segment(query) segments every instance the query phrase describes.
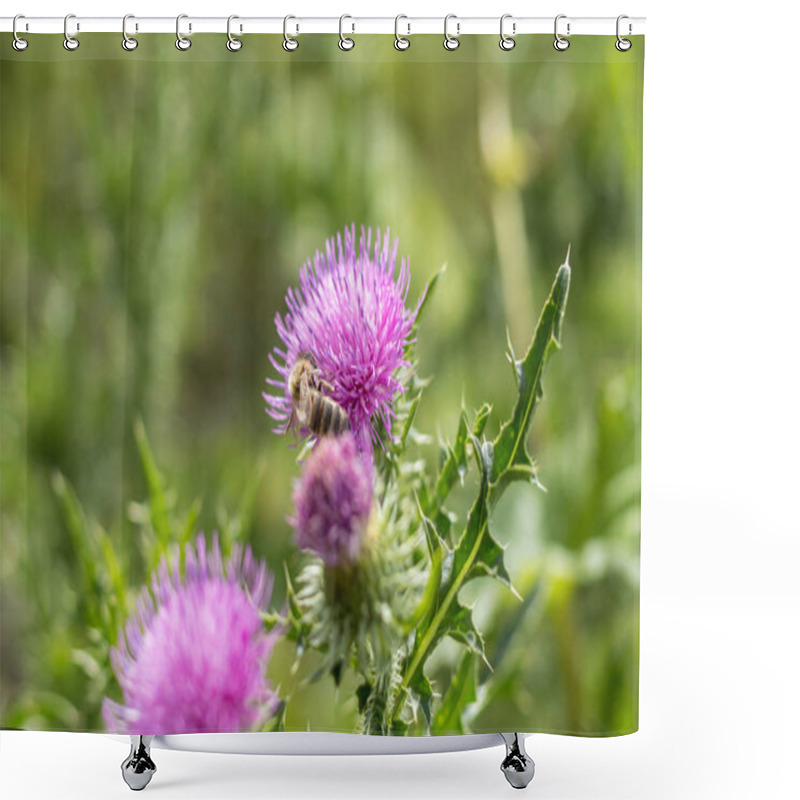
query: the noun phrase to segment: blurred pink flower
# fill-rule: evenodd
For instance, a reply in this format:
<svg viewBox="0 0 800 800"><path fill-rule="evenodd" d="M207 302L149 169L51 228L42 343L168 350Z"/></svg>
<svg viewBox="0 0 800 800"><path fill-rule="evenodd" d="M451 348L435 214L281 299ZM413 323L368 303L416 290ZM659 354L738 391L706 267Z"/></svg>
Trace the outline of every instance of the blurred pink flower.
<svg viewBox="0 0 800 800"><path fill-rule="evenodd" d="M230 558L223 560L215 533L209 553L202 533L193 545L186 544L184 577L180 577L178 548L162 560L152 579L151 587L140 594L136 610L120 633L118 645L110 649L112 666L123 693L123 704L104 697L103 713L108 731L129 734L164 734L249 731L260 727L274 712L279 701L264 673L278 632L267 633L259 613L267 609L274 581L264 562L255 560L249 547L234 546Z"/></svg>

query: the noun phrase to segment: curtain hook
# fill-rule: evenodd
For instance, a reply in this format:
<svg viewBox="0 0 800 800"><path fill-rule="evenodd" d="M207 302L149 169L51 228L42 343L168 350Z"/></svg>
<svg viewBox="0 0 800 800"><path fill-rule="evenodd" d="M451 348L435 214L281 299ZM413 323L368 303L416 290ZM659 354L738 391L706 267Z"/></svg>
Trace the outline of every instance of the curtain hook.
<svg viewBox="0 0 800 800"><path fill-rule="evenodd" d="M293 37L288 34L288 21L297 19L292 15L288 15L284 18L283 29L283 33L284 39L282 47L288 52L292 52L298 49L299 45L299 41L297 38ZM299 25L296 24L296 33L299 33Z"/></svg>
<svg viewBox="0 0 800 800"><path fill-rule="evenodd" d="M558 24L560 19L566 19L568 15L560 14L555 17L554 30L555 37L554 46L556 50L562 52L568 49L570 45L569 40L560 36L558 30ZM567 36L570 32L570 24L567 22Z"/></svg>
<svg viewBox="0 0 800 800"><path fill-rule="evenodd" d="M514 48L516 43L512 36L507 36L504 32L504 26L505 20L513 18L511 14L504 14L500 20L500 40L499 45L502 50L509 51ZM516 28L515 23L512 23L512 34L516 34Z"/></svg>
<svg viewBox="0 0 800 800"><path fill-rule="evenodd" d="M136 18L131 14L127 14L123 16L122 27L122 36L123 36L121 45L123 49L129 52L135 50L138 46L138 41L136 38L132 37L127 34L127 20Z"/></svg>
<svg viewBox="0 0 800 800"><path fill-rule="evenodd" d="M395 38L394 47L399 51L404 51L409 49L411 43L409 38L400 36L399 31L399 21L402 19L408 19L406 15L402 14L395 17ZM410 24L407 23L408 30L408 34L410 34Z"/></svg>
<svg viewBox="0 0 800 800"><path fill-rule="evenodd" d="M232 15L228 17L227 26L227 36L228 40L226 44L227 49L231 52L237 52L243 48L243 41L239 38L233 36L231 32L231 24L234 19L239 19L238 15Z"/></svg>
<svg viewBox="0 0 800 800"><path fill-rule="evenodd" d="M27 40L18 36L17 29L17 21L20 19L25 19L25 15L17 14L13 19L12 28L13 38L12 45L15 50L20 52L26 50L29 44Z"/></svg>
<svg viewBox="0 0 800 800"><path fill-rule="evenodd" d="M628 15L621 15L617 18L616 27L616 34L617 40L615 44L616 49L621 52L625 52L631 49L632 43L630 39L621 37L620 32L620 22L624 19L629 19ZM631 31L631 27L629 23L629 35Z"/></svg>
<svg viewBox="0 0 800 800"><path fill-rule="evenodd" d="M350 37L345 37L343 33L343 24L345 19L353 20L349 14L345 14L340 17L339 24L339 48L344 51L349 51L353 49L355 45L354 39ZM352 22L352 32L355 32L355 26Z"/></svg>
<svg viewBox="0 0 800 800"><path fill-rule="evenodd" d="M188 50L192 44L191 40L181 34L180 27L181 20L188 18L188 14L179 14L176 19L176 48L182 51ZM190 26L190 32L191 30L191 24Z"/></svg>
<svg viewBox="0 0 800 800"><path fill-rule="evenodd" d="M448 31L448 24L450 19L457 19L457 15L453 14L448 14L444 20L444 38L443 47L449 51L455 51L460 45L460 41L458 37L459 33L460 24L456 22L456 36L451 36Z"/></svg>
<svg viewBox="0 0 800 800"><path fill-rule="evenodd" d="M76 14L67 14L64 19L64 40L63 47L69 51L75 51L79 46L79 40L75 37L71 36L68 31L68 24L70 19L76 19ZM79 31L79 26L76 22L76 32Z"/></svg>

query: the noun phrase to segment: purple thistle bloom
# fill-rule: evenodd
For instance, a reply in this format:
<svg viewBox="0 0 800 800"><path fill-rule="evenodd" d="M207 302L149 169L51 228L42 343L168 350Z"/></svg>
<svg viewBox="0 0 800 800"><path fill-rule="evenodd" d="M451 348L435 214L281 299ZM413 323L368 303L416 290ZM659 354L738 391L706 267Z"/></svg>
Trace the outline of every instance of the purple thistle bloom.
<svg viewBox="0 0 800 800"><path fill-rule="evenodd" d="M372 444L380 440L372 423L374 418L390 433L393 415L393 400L406 389L397 377L398 369L409 366L404 354L419 307L409 311L405 306L409 285L409 265L403 258L396 276L397 240L391 246L388 230L382 239L379 230L372 248L372 231L362 229L357 249L354 224L340 235L327 241L324 254L319 252L300 269L300 291L290 287L286 295L287 315L276 314L275 323L284 348L276 347L269 357L281 380L268 378L266 382L278 390L275 394L263 393L268 413L281 424L274 431L283 433L291 416L291 401L287 385L289 374L299 355L305 351L310 352L321 375L333 388L327 392L347 413L360 450L372 459Z"/></svg>
<svg viewBox="0 0 800 800"><path fill-rule="evenodd" d="M301 476L295 483L293 494L296 516L288 521L295 527L298 546L318 554L327 566L333 567L356 560L360 552L372 505L371 469L360 457L354 439L350 432L338 437L323 437L307 461Z"/></svg>
<svg viewBox="0 0 800 800"><path fill-rule="evenodd" d="M223 561L216 533L209 553L202 533L194 545L186 544L184 578L180 576L178 547L163 559L152 577L151 587L140 594L135 613L130 617L110 654L113 671L123 691L123 704L104 698L103 713L108 731L129 734L164 734L249 731L259 727L273 714L279 701L264 673L278 632L267 633L259 613L267 609L274 581L264 562L255 560L250 549L234 545L230 558Z"/></svg>

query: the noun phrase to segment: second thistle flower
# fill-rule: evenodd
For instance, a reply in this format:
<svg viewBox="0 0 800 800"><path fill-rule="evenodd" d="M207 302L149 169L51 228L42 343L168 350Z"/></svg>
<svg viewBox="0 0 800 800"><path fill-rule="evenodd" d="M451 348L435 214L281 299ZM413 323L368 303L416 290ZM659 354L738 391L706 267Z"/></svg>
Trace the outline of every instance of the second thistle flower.
<svg viewBox="0 0 800 800"><path fill-rule="evenodd" d="M359 458L355 441L350 433L339 437L323 437L295 485L293 496L296 512L291 522L294 526L299 547L316 553L329 568L355 561L360 554L372 506L372 489L371 476L365 464Z"/></svg>

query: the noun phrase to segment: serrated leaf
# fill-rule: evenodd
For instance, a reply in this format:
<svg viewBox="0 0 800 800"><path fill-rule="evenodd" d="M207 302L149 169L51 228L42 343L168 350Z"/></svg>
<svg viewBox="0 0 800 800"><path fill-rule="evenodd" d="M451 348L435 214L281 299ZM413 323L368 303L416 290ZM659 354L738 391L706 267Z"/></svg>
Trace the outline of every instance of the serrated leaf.
<svg viewBox="0 0 800 800"><path fill-rule="evenodd" d="M468 579L480 551L483 539L488 529L488 477L491 463L486 460L488 449L482 448L477 440L472 436L473 451L480 468L481 477L479 493L468 516L466 526L456 548L451 555L451 564L446 557L442 563L442 579L434 612L428 615L418 627L412 651L407 662L403 683L411 688L423 673L422 666L438 642L446 635L453 633L464 642L482 648L482 642L472 634L471 614L464 614L465 609L457 601L458 592Z"/></svg>
<svg viewBox="0 0 800 800"><path fill-rule="evenodd" d="M466 652L463 657L450 683L447 691L440 701L435 718L434 729L439 733L467 733L463 720L464 710L477 700L477 678L476 661L474 653Z"/></svg>
<svg viewBox="0 0 800 800"><path fill-rule="evenodd" d="M488 664L485 654L485 650L483 638L474 623L472 616L472 609L462 605L456 600L451 606L443 628L446 628L446 635L461 643L471 652L479 656Z"/></svg>
<svg viewBox="0 0 800 800"><path fill-rule="evenodd" d="M462 485L467 472L470 444L470 431L466 412L462 410L453 445L443 445L440 452L440 470L432 493L423 490L420 494L422 513L429 515L444 540L449 541L451 529L456 519L444 506L445 501L458 480ZM488 403L484 403L476 414L472 429L472 436L477 438L482 435L492 409Z"/></svg>
<svg viewBox="0 0 800 800"><path fill-rule="evenodd" d="M492 536L489 528L487 527L474 562L473 568L468 577L472 579L481 575L497 579L509 588L516 596L516 592L512 587L510 579L504 564L504 556L505 548L498 543Z"/></svg>
<svg viewBox="0 0 800 800"><path fill-rule="evenodd" d="M570 267L567 259L558 270L548 298L542 310L537 327L528 351L521 361L514 361L518 379L518 396L511 418L504 423L494 443L494 458L490 479L493 504L511 480L527 478L533 468L533 461L527 451L526 443L535 412L543 393L543 379L551 353L559 346L562 323L568 295L570 278ZM518 470L508 471L517 467L528 468L528 472Z"/></svg>
<svg viewBox="0 0 800 800"><path fill-rule="evenodd" d="M443 502L459 475L459 467L466 464L469 441L480 472L479 492L468 515L465 527L455 547L447 550L433 538L426 526L429 548L442 553L441 572L435 603L423 614L415 632L403 674L402 687L410 691L413 700L428 700L429 683L424 673L424 665L440 640L448 635L466 645L470 651L485 657L482 637L473 622L471 610L460 604L458 595L465 582L482 575L494 577L510 587L510 580L503 561L503 548L491 535L489 528L489 508L512 479L537 482L534 463L525 446L535 410L543 392L542 381L550 354L558 346L569 287L570 269L568 259L558 271L529 349L522 361L515 360L511 349L518 385L518 396L511 418L505 422L495 440L481 444L478 437L483 433L490 409L486 405L478 412L473 432L469 431L465 413L461 415L455 442L445 449L441 469L433 491L425 497L427 504L421 505L422 517L429 516L439 536L444 526L439 519L444 515ZM395 705L393 717L398 713L400 702Z"/></svg>
<svg viewBox="0 0 800 800"><path fill-rule="evenodd" d="M475 438L480 439L485 429L486 424L491 413L492 408L489 403L484 403L477 412L473 426L473 434Z"/></svg>
<svg viewBox="0 0 800 800"><path fill-rule="evenodd" d="M443 503L452 488L459 479L462 465L466 464L466 444L469 431L466 413L462 411L460 415L456 436L452 444L445 448L445 454L435 486L433 499L439 506Z"/></svg>
<svg viewBox="0 0 800 800"><path fill-rule="evenodd" d="M538 471L535 463L529 464L516 464L503 471L499 477L497 483L492 487L492 491L498 498L509 484L515 482L526 482L530 483L543 491L547 491L545 487L538 478Z"/></svg>

